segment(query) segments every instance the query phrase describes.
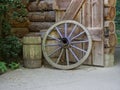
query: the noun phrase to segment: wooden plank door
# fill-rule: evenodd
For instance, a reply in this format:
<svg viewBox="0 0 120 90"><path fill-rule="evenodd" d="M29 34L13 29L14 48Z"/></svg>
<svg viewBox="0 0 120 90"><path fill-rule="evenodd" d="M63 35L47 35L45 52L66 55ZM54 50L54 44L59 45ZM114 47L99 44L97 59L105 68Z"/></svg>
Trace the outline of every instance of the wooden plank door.
<svg viewBox="0 0 120 90"><path fill-rule="evenodd" d="M103 29L104 31L103 24L104 24L103 17L104 17L103 14L103 8L104 8L103 4L104 6L103 1L105 0L91 0L92 4L92 28L97 28L101 31L100 35L101 39L101 41L93 41L93 48L92 53L93 57L92 55L93 59L93 65L104 66L104 40L103 42L104 38L104 34L103 31L104 33Z"/></svg>

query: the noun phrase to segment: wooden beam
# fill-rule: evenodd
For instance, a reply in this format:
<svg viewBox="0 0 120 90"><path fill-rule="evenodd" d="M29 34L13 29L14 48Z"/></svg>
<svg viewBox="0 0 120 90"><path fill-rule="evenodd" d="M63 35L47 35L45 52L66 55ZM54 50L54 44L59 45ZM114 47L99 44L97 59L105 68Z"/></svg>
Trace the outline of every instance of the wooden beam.
<svg viewBox="0 0 120 90"><path fill-rule="evenodd" d="M102 28L87 28L91 36L93 41L100 42L102 41L102 35L103 31L102 33Z"/></svg>
<svg viewBox="0 0 120 90"><path fill-rule="evenodd" d="M99 42L93 41L92 55L92 59L93 65L102 66L104 66L104 40L103 42L104 38L104 25L103 27L104 23L103 14L104 10L103 12L104 8L104 0L91 0L92 6L91 5L92 9L92 28L101 28L101 32L100 35L102 40L100 41L102 42Z"/></svg>
<svg viewBox="0 0 120 90"><path fill-rule="evenodd" d="M65 13L63 17L62 16L62 20L73 20L79 11L83 4L86 0L72 0Z"/></svg>

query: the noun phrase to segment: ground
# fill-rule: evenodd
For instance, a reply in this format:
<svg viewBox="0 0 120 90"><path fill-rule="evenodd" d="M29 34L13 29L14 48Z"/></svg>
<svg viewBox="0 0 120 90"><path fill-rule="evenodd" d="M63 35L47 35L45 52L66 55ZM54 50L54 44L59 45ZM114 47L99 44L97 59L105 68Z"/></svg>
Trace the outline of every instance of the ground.
<svg viewBox="0 0 120 90"><path fill-rule="evenodd" d="M47 68L43 67L39 69L29 69L21 68L14 71L11 71L7 73L0 76L0 90L120 90L120 54L120 48L116 48L116 54L115 59L117 64L115 66L111 67L101 68L103 67L95 67L85 66L81 66L76 70L69 70L67 71L63 70L59 70Z"/></svg>

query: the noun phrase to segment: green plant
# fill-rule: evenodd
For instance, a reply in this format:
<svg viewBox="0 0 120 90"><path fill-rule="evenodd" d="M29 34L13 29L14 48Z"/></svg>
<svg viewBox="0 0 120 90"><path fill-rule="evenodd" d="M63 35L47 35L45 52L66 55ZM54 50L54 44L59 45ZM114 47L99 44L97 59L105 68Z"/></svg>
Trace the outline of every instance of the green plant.
<svg viewBox="0 0 120 90"><path fill-rule="evenodd" d="M14 70L15 69L19 68L20 64L18 63L13 62L9 64L9 67Z"/></svg>
<svg viewBox="0 0 120 90"><path fill-rule="evenodd" d="M21 2L24 0L0 0L0 36L3 37L4 37L11 34L10 32L11 28L10 23L11 19L14 19L18 21L22 22L26 20L27 12L27 11L24 4Z"/></svg>
<svg viewBox="0 0 120 90"><path fill-rule="evenodd" d="M22 46L21 42L18 40L20 39L14 36L8 36L4 38L0 38L0 56L5 62L10 63L12 62L10 61L14 61L18 59L16 58L19 58L20 53L21 55Z"/></svg>
<svg viewBox="0 0 120 90"><path fill-rule="evenodd" d="M120 1L118 0L117 0L116 11L116 20L115 18L116 24L116 29L119 30L120 30Z"/></svg>
<svg viewBox="0 0 120 90"><path fill-rule="evenodd" d="M116 25L116 31L118 39L118 44L120 44L120 0L117 0L116 11L116 17L115 21Z"/></svg>
<svg viewBox="0 0 120 90"><path fill-rule="evenodd" d="M1 62L0 60L0 71L3 73L7 71L7 67L5 62Z"/></svg>
<svg viewBox="0 0 120 90"><path fill-rule="evenodd" d="M21 53L22 47L22 45L20 41L17 37L12 35L11 30L11 20L15 20L20 22L24 22L26 20L27 12L26 8L24 4L21 2L25 2L25 0L4 0L0 0L0 57L4 63L5 61L8 66L10 63L15 61L15 63L18 59ZM26 0L27 1L29 0Z"/></svg>

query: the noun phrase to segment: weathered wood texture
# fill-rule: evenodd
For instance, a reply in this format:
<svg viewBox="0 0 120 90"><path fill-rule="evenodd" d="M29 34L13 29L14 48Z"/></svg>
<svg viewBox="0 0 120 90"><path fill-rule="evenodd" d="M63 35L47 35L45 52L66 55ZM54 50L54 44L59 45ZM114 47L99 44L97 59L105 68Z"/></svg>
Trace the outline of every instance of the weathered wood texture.
<svg viewBox="0 0 120 90"><path fill-rule="evenodd" d="M56 4L55 6L56 8L57 9L53 8L56 10L56 21L67 19L73 19L79 22L84 25L88 29L91 34L91 36L93 40L93 48L91 54L88 59L85 63L86 64L93 65L104 66L104 29L103 25L104 23L103 19L104 19L103 13L104 8L104 4L103 0L84 0L86 1L82 0L72 0L69 5L65 7L65 5L63 9L61 8L63 7L60 7L59 3L57 4L57 2L54 4ZM62 0L57 1L60 2ZM62 17L60 16L63 15ZM58 5L57 7L56 5L57 5Z"/></svg>
<svg viewBox="0 0 120 90"><path fill-rule="evenodd" d="M115 22L113 21L105 21L104 26L107 31L108 29L108 34L116 33L115 32Z"/></svg>
<svg viewBox="0 0 120 90"><path fill-rule="evenodd" d="M116 34L110 34L109 39L110 48L111 47L115 47L117 44L117 38Z"/></svg>
<svg viewBox="0 0 120 90"><path fill-rule="evenodd" d="M26 35L23 39L23 52L24 66L28 68L37 68L41 67L42 60L41 62L42 57L41 44L41 37L39 35L33 34L29 34L31 35Z"/></svg>
<svg viewBox="0 0 120 90"><path fill-rule="evenodd" d="M116 8L114 7L105 7L104 12L104 16L105 20L114 20L116 15Z"/></svg>
<svg viewBox="0 0 120 90"><path fill-rule="evenodd" d="M109 37L105 38L104 44L106 48L110 47L108 48L112 47L115 47L117 44L117 38L116 34L110 34Z"/></svg>
<svg viewBox="0 0 120 90"><path fill-rule="evenodd" d="M40 30L45 29L47 29L55 23L53 22L32 22L29 26L29 31L32 32L40 32Z"/></svg>
<svg viewBox="0 0 120 90"><path fill-rule="evenodd" d="M48 29L43 29L41 30L40 31L40 35L43 40L43 38Z"/></svg>
<svg viewBox="0 0 120 90"><path fill-rule="evenodd" d="M92 0L92 27L97 27L101 28L102 33L100 33L101 37L102 40L99 42L94 42L93 45L93 50L92 51L93 55L92 53L93 57L92 55L93 59L93 65L104 66L104 40L103 42L104 38L103 36L104 36L103 30L104 32L103 23L104 23L103 18L103 7L104 9L103 4L103 0Z"/></svg>
<svg viewBox="0 0 120 90"><path fill-rule="evenodd" d="M105 48L104 51L105 56L104 54L105 60L105 67L109 67L114 66L115 62L114 59L115 47L109 47L111 48Z"/></svg>
<svg viewBox="0 0 120 90"><path fill-rule="evenodd" d="M53 10L52 5L52 3L49 3L45 1L40 1L39 4L36 0L36 2L33 2L29 3L28 7L28 11L32 12L39 11L52 11Z"/></svg>
<svg viewBox="0 0 120 90"><path fill-rule="evenodd" d="M12 27L19 28L27 28L28 27L30 23L29 20L28 20L21 22L14 20L9 21L12 23L10 23Z"/></svg>
<svg viewBox="0 0 120 90"><path fill-rule="evenodd" d="M24 37L25 35L29 33L29 32L28 28L12 28L11 31L12 34L20 38Z"/></svg>
<svg viewBox="0 0 120 90"><path fill-rule="evenodd" d="M107 6L115 6L116 4L116 0L104 0L104 5Z"/></svg>
<svg viewBox="0 0 120 90"><path fill-rule="evenodd" d="M63 17L62 16L62 20L70 20L74 19L77 14L85 1L86 0L72 0L68 7L67 8L65 13ZM74 10L74 14L73 12Z"/></svg>
<svg viewBox="0 0 120 90"><path fill-rule="evenodd" d="M28 15L29 20L33 22L54 22L55 20L55 12L53 11L49 11L47 12L30 12Z"/></svg>
<svg viewBox="0 0 120 90"><path fill-rule="evenodd" d="M72 0L54 0L53 7L54 10L60 10L58 11L62 10L66 10L66 9L69 5Z"/></svg>
<svg viewBox="0 0 120 90"><path fill-rule="evenodd" d="M43 0L49 3L52 3L53 5L54 1L55 0Z"/></svg>
<svg viewBox="0 0 120 90"><path fill-rule="evenodd" d="M115 9L116 4L116 0L104 0L104 19L108 21L105 21L104 24L104 28L105 26L104 31L104 37L105 35L104 43L104 47L106 48L104 48L105 66L108 67L115 65L114 64L114 59L115 47L117 43L117 38L115 32L115 22L114 21L116 13L116 7Z"/></svg>
<svg viewBox="0 0 120 90"><path fill-rule="evenodd" d="M55 22L55 11L53 9L52 5L54 1L55 0L36 0L36 1L29 3L28 8L29 12L28 17L31 23L30 23L29 27L28 27L30 32L39 32L44 29L47 29L52 26Z"/></svg>

